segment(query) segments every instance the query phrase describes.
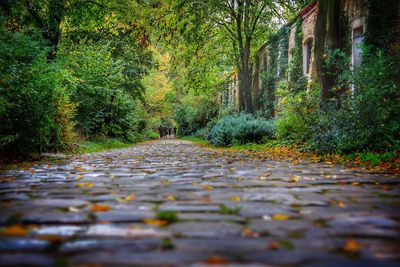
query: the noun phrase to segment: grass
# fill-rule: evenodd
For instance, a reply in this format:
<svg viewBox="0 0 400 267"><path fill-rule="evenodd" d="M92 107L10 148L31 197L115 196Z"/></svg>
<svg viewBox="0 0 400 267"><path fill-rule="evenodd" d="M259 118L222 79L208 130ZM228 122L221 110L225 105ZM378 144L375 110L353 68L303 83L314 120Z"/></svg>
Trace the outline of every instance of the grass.
<svg viewBox="0 0 400 267"><path fill-rule="evenodd" d="M208 141L201 138L196 137L192 136L183 136L185 137L181 137L178 139L183 140L190 141L200 145L208 146L212 146Z"/></svg>
<svg viewBox="0 0 400 267"><path fill-rule="evenodd" d="M107 139L105 140L95 140L85 141L80 144L73 152L79 154L98 152L114 149L125 148L134 145L134 143L126 143L116 139Z"/></svg>

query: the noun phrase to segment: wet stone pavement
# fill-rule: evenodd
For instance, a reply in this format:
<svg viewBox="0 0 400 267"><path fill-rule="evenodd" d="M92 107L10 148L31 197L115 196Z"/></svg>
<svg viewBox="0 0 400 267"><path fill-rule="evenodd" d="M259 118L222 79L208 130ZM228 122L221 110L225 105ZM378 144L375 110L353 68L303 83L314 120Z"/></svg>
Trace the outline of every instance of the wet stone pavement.
<svg viewBox="0 0 400 267"><path fill-rule="evenodd" d="M24 165L0 173L0 266L238 266L400 266L400 177L379 173L368 173L360 169L351 169L326 163L275 161L248 156L242 152L231 152L206 148L185 141L165 140L146 143L127 149L84 155L58 161Z"/></svg>

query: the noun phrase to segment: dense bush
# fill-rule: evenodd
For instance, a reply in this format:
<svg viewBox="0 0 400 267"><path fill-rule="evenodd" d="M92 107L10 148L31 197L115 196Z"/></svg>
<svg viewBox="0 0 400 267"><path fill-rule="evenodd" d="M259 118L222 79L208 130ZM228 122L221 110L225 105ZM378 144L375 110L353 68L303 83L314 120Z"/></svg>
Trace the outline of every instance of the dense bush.
<svg viewBox="0 0 400 267"><path fill-rule="evenodd" d="M315 135L311 141L311 148L324 152L342 151L343 152L358 151L367 149L372 150L391 150L399 148L400 132L400 91L398 86L395 81L400 74L399 59L399 53L396 54L397 58L392 56L384 56L382 52L373 52L366 48L364 50L363 63L353 75L354 93L349 95L342 95L340 100L332 101L326 109L320 111L319 118L319 122L314 128Z"/></svg>
<svg viewBox="0 0 400 267"><path fill-rule="evenodd" d="M190 94L183 98L180 104L176 106L175 112L174 119L178 125L178 133L180 136L191 135L200 129L208 128L212 125L218 114L218 105L214 97L206 95L200 96Z"/></svg>
<svg viewBox="0 0 400 267"><path fill-rule="evenodd" d="M40 152L50 149L54 150L64 148L70 144L74 139L72 118L74 114L75 106L70 103L68 94L62 84L61 80L63 76L59 66L55 63L47 62L47 49L36 32L24 33L13 33L0 30L0 75L0 151L4 154L20 154Z"/></svg>
<svg viewBox="0 0 400 267"><path fill-rule="evenodd" d="M278 138L282 140L286 140L300 143L309 140L313 135L313 131L311 127L317 120L317 113L319 98L319 87L315 85L310 86L309 91L304 90L300 90L297 92L293 92L288 88L287 83L281 83L277 92L280 99L277 110L278 110L278 115L276 121L276 133Z"/></svg>
<svg viewBox="0 0 400 267"><path fill-rule="evenodd" d="M108 43L101 42L96 43L85 40L76 45L70 44L69 45L60 61L62 61L65 69L69 71L72 77L69 81L69 87L72 92L72 100L77 103L77 113L75 119L77 124L77 128L80 133L87 137L99 135L125 139L129 141L135 141L137 138L137 134L145 129L146 124L142 119L136 108L137 103L133 98L131 94L124 89L126 82L123 72L125 68L123 61L115 59L111 56L111 49Z"/></svg>
<svg viewBox="0 0 400 267"><path fill-rule="evenodd" d="M225 117L219 120L215 125L210 131L208 137L209 142L214 145L219 146L229 146L235 144L260 143L266 140L274 137L274 123L265 119L261 118L256 118L252 115L248 114L239 114L241 115L229 116Z"/></svg>

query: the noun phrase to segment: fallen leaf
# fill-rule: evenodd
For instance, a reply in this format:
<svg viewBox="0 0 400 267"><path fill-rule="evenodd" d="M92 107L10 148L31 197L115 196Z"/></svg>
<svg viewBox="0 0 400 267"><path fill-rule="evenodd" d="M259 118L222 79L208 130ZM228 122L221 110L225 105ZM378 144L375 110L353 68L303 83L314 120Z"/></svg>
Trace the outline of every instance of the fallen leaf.
<svg viewBox="0 0 400 267"><path fill-rule="evenodd" d="M166 220L150 219L145 219L144 222L145 224L157 226L163 226L168 225L168 221Z"/></svg>
<svg viewBox="0 0 400 267"><path fill-rule="evenodd" d="M29 166L24 166L23 169L24 170L26 171L29 170Z"/></svg>
<svg viewBox="0 0 400 267"><path fill-rule="evenodd" d="M290 216L285 214L281 214L279 213L274 215L273 215L272 219L280 221L286 220L290 219Z"/></svg>
<svg viewBox="0 0 400 267"><path fill-rule="evenodd" d="M80 180L84 178L84 176L83 175L79 175L75 178L78 180Z"/></svg>
<svg viewBox="0 0 400 267"><path fill-rule="evenodd" d="M111 210L111 207L109 205L105 205L93 204L91 210L93 212L105 212Z"/></svg>
<svg viewBox="0 0 400 267"><path fill-rule="evenodd" d="M362 250L362 245L360 243L353 239L348 239L345 244L343 248L344 251L349 253L353 253L358 252Z"/></svg>
<svg viewBox="0 0 400 267"><path fill-rule="evenodd" d="M242 233L241 231L243 237L252 238L258 238L260 237L260 233L258 232L253 231L247 228L242 229Z"/></svg>
<svg viewBox="0 0 400 267"><path fill-rule="evenodd" d="M69 207L68 210L70 212L81 212L83 209L76 208L74 207Z"/></svg>
<svg viewBox="0 0 400 267"><path fill-rule="evenodd" d="M275 241L271 241L269 244L268 248L271 250L276 250L280 249L280 245L279 243Z"/></svg>
<svg viewBox="0 0 400 267"><path fill-rule="evenodd" d="M338 206L340 208L345 208L346 206L346 205L343 201L339 201Z"/></svg>
<svg viewBox="0 0 400 267"><path fill-rule="evenodd" d="M211 256L205 260L204 263L210 265L219 265L228 264L229 262L229 260L223 257L219 256Z"/></svg>
<svg viewBox="0 0 400 267"><path fill-rule="evenodd" d="M169 201L176 201L176 199L174 195L170 194L166 196L166 200Z"/></svg>
<svg viewBox="0 0 400 267"><path fill-rule="evenodd" d="M242 201L241 197L237 195L232 196L230 197L230 201L234 202L238 202Z"/></svg>
<svg viewBox="0 0 400 267"><path fill-rule="evenodd" d="M213 190L213 187L209 185L203 185L201 186L203 190L209 191Z"/></svg>
<svg viewBox="0 0 400 267"><path fill-rule="evenodd" d="M258 178L261 180L267 180L268 178L268 177L272 175L271 173L265 173Z"/></svg>
<svg viewBox="0 0 400 267"><path fill-rule="evenodd" d="M135 193L134 195L133 193L125 197L121 197L116 199L118 202L122 203L130 201L134 201L136 198Z"/></svg>
<svg viewBox="0 0 400 267"><path fill-rule="evenodd" d="M25 226L19 225L12 225L14 226L9 226L4 228L0 230L0 234L4 235L15 236L26 236L29 232L29 231Z"/></svg>
<svg viewBox="0 0 400 267"><path fill-rule="evenodd" d="M91 188L95 185L91 182L81 182L80 184L79 182L77 186L80 188Z"/></svg>
<svg viewBox="0 0 400 267"><path fill-rule="evenodd" d="M85 170L80 166L78 166L74 168L74 170L79 172L83 172Z"/></svg>
<svg viewBox="0 0 400 267"><path fill-rule="evenodd" d="M290 180L288 181L296 183L300 181L300 176L295 175L291 175L290 178Z"/></svg>
<svg viewBox="0 0 400 267"><path fill-rule="evenodd" d="M35 174L36 172L36 170L31 170L31 174Z"/></svg>

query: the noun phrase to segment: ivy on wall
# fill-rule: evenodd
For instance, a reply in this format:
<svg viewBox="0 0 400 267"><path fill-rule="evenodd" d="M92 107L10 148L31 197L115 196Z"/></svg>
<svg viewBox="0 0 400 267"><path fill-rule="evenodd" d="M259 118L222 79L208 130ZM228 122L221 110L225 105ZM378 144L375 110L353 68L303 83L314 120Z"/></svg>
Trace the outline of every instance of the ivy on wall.
<svg viewBox="0 0 400 267"><path fill-rule="evenodd" d="M389 52L393 44L400 41L398 35L398 28L399 18L397 13L398 11L398 1L366 0L367 7L370 13L367 19L367 29L365 39L365 43L384 50L385 52Z"/></svg>
<svg viewBox="0 0 400 267"><path fill-rule="evenodd" d="M295 28L296 26L295 39L295 44L293 49L292 56L291 60L289 64L289 73L288 71L289 81L288 85L290 92L299 92L305 90L307 87L307 79L303 73L303 63L302 42L303 38L302 27L302 21L300 18L296 23Z"/></svg>
<svg viewBox="0 0 400 267"><path fill-rule="evenodd" d="M275 95L277 84L286 74L288 66L288 46L290 27L284 26L275 34L270 37L268 47L267 66L261 75L262 85L259 94L256 98L257 115L269 119L275 117L275 105L276 99Z"/></svg>

